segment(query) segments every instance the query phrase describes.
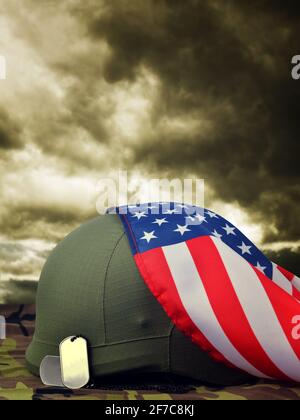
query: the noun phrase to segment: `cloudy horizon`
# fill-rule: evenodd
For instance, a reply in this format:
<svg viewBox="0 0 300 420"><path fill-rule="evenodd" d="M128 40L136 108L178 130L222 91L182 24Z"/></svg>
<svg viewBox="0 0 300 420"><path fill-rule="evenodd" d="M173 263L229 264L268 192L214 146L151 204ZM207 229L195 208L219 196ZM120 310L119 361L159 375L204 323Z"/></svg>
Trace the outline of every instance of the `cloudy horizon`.
<svg viewBox="0 0 300 420"><path fill-rule="evenodd" d="M132 177L204 178L206 183L205 205L235 223L271 256L299 274L300 225L299 220L300 174L298 160L300 149L298 141L300 101L300 83L291 78L291 58L300 51L299 5L291 1L280 3L264 0L250 2L189 0L185 2L178 0L115 0L62 0L11 0L7 2L0 0L0 54L7 59L7 79L0 82L0 290L12 290L16 297L15 280L37 280L44 262L52 248L73 229L96 215L97 181L117 174L120 169L128 170Z"/></svg>

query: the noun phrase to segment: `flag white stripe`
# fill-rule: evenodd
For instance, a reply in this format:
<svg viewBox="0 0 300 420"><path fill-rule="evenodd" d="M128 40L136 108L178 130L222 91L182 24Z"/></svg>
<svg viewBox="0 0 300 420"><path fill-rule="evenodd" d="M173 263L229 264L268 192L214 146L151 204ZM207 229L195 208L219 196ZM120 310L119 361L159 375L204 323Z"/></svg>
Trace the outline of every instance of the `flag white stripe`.
<svg viewBox="0 0 300 420"><path fill-rule="evenodd" d="M282 328L265 290L254 270L247 261L242 258L223 242L217 238L212 238L220 254L241 304L254 333L265 351L274 364L288 377L298 382L300 381L300 362L289 342Z"/></svg>
<svg viewBox="0 0 300 420"><path fill-rule="evenodd" d="M181 300L189 316L201 332L214 347L232 364L254 376L266 378L266 376L249 363L237 350L230 341L224 332L219 323L214 312L201 279L190 252L185 242L182 243L164 247L162 249L166 259Z"/></svg>
<svg viewBox="0 0 300 420"><path fill-rule="evenodd" d="M274 282L275 283L282 289L286 291L288 294L292 296L293 294L293 288L292 284L281 272L277 267L278 266L274 263L272 263L273 267L273 274L272 278Z"/></svg>
<svg viewBox="0 0 300 420"><path fill-rule="evenodd" d="M292 284L300 293L300 278L299 278L295 276L296 277L292 280Z"/></svg>

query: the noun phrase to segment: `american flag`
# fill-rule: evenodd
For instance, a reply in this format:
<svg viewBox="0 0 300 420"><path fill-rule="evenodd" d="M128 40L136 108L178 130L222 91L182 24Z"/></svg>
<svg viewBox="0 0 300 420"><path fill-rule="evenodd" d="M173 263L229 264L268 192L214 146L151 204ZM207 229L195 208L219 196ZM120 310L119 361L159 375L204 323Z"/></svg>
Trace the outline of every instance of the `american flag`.
<svg viewBox="0 0 300 420"><path fill-rule="evenodd" d="M135 206L123 206L116 209L124 225L136 264L144 280L153 294L177 327L204 350L209 352L213 358L244 371L256 377L295 381L300 383L300 339L293 332L300 321L300 279L271 261L236 227L227 220L210 210L178 203L154 203Z"/></svg>

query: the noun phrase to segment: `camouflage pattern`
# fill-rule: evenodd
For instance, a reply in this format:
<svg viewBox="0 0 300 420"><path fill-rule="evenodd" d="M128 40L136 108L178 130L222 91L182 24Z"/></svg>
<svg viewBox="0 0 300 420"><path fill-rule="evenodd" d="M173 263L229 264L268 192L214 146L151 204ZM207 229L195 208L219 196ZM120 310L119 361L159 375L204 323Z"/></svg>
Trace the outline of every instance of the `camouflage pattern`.
<svg viewBox="0 0 300 420"><path fill-rule="evenodd" d="M25 351L30 342L34 331L35 315L35 309L33 305L21 306L0 306L0 315L6 316L7 324L7 338L0 341L0 400L300 400L300 387L292 384L283 384L260 381L255 384L215 389L207 386L191 385L175 388L172 392L169 387L145 386L146 389L136 388L129 386L115 386L95 385L87 389L74 392L64 389L56 389L43 386L39 378L35 377L29 373L25 366Z"/></svg>

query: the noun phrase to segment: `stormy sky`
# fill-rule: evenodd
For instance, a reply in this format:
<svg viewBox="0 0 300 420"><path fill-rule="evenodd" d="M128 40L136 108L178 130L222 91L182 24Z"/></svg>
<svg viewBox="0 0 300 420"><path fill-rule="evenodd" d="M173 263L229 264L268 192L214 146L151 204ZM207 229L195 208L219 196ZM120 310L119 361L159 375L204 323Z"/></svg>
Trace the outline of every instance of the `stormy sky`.
<svg viewBox="0 0 300 420"><path fill-rule="evenodd" d="M7 60L7 79L0 81L0 269L2 283L11 279L37 279L44 260L55 244L80 223L96 215L97 181L103 177L114 176L119 169L128 170L131 177L205 178L206 183L205 204L234 222L276 259L290 269L300 273L299 251L300 239L300 188L299 147L300 82L291 78L291 58L300 52L300 4L296 1L279 2L264 0L245 1L223 0L9 0L0 0L0 54ZM15 290L15 283L6 282L7 289Z"/></svg>

